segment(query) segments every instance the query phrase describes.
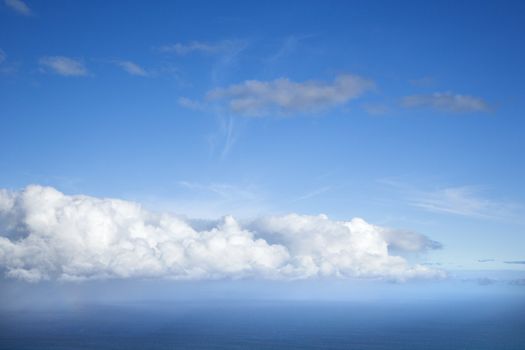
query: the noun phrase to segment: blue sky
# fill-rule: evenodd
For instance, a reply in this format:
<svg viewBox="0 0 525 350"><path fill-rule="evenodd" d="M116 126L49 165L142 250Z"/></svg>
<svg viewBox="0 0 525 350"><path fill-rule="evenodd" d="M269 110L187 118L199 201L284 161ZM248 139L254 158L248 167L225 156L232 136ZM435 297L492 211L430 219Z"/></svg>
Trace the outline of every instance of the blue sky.
<svg viewBox="0 0 525 350"><path fill-rule="evenodd" d="M150 211L168 211L193 218L214 219L231 214L241 221L291 213L303 215L325 214L332 220L350 220L356 216L376 225L422 234L442 244L442 249L431 249L405 258L449 270L523 270L524 264L507 262L525 260L525 211L523 115L525 90L520 82L525 75L524 23L525 5L521 2L394 1L360 2L178 2L37 1L5 0L0 8L0 126L0 187L18 192L30 184L50 186L66 194L116 198L138 202Z"/></svg>

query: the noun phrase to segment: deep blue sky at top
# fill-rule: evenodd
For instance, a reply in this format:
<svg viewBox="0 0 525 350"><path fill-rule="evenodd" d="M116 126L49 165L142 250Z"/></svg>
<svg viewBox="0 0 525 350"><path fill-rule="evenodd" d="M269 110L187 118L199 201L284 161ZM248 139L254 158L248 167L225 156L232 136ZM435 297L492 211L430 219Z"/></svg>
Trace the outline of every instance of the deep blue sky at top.
<svg viewBox="0 0 525 350"><path fill-rule="evenodd" d="M31 15L19 14L3 3L0 9L0 69L0 187L17 189L32 183L51 185L65 192L134 199L153 206L196 216L217 216L231 212L241 216L289 212L313 214L324 213L341 220L359 216L376 223L422 231L444 243L447 249L436 253L436 260L473 267L478 258L521 259L519 247L525 245L524 225L520 215L525 200L524 121L525 3L518 1L338 1L185 1L27 1ZM209 91L250 80L269 81L282 77L298 83L310 80L329 83L340 74L354 74L373 81L376 88L344 104L309 113L244 116L220 108L186 108L180 102L181 96L201 103ZM408 96L431 96L436 93L470 96L486 103L486 110L456 112L429 104L410 109L401 102ZM42 57L64 56L81 62L87 73L82 76L63 76L42 66ZM212 47L229 46L224 51L178 54L161 50L167 45L197 43ZM141 67L147 76L130 75L117 63L127 61Z"/></svg>

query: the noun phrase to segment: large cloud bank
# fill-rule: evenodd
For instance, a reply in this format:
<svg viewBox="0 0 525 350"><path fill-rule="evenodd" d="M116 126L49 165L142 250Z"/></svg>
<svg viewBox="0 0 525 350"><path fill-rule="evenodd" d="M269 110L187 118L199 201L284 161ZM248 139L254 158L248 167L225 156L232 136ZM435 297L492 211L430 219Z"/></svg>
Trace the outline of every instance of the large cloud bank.
<svg viewBox="0 0 525 350"><path fill-rule="evenodd" d="M136 203L113 199L103 199L80 195L68 196L50 187L30 186L20 191L0 190L0 267L7 276L28 281L37 281L50 279L75 280L110 278L154 278L199 279L238 278L298 279L325 277L350 278L376 278L398 280L413 278L440 278L444 273L421 265L410 265L403 257L392 255L391 247L409 252L436 248L437 243L415 233L397 232L372 225L359 218L348 221L333 221L322 215L316 216L290 215L264 218L242 225L230 215L204 229L199 229L189 221L172 214L149 212Z"/></svg>

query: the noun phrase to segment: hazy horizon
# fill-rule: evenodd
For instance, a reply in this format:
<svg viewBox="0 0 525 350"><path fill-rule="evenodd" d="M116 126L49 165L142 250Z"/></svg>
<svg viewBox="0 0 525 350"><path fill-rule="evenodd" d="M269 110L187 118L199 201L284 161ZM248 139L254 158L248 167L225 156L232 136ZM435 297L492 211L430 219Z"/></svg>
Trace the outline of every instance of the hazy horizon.
<svg viewBox="0 0 525 350"><path fill-rule="evenodd" d="M294 0L286 1L0 0L0 189L0 349L321 349L525 349L525 306L525 92L521 79L525 77L525 1L342 1Z"/></svg>

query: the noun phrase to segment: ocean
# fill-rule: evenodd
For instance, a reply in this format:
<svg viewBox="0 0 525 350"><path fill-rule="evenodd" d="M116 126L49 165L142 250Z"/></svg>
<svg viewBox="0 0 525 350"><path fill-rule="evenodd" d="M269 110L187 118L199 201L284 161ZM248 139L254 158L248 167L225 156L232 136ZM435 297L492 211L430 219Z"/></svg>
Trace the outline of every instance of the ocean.
<svg viewBox="0 0 525 350"><path fill-rule="evenodd" d="M53 311L47 310L2 311L0 321L0 349L211 349L368 349L372 350L431 349L514 350L525 349L525 304L522 299L513 301L488 299L468 301L437 301L393 302L281 301L230 301L219 300L176 302L85 305L73 308Z"/></svg>

